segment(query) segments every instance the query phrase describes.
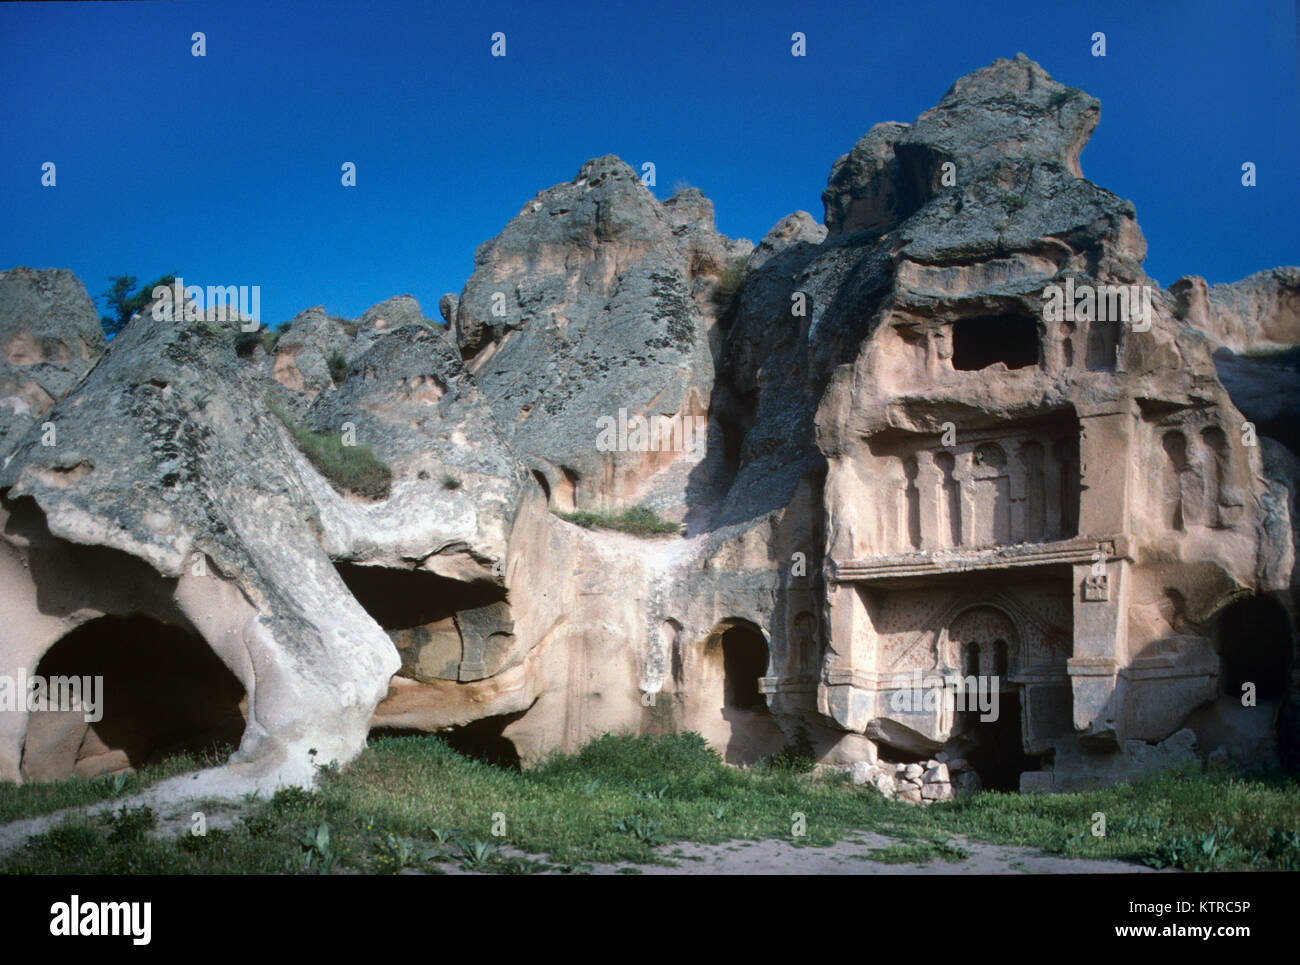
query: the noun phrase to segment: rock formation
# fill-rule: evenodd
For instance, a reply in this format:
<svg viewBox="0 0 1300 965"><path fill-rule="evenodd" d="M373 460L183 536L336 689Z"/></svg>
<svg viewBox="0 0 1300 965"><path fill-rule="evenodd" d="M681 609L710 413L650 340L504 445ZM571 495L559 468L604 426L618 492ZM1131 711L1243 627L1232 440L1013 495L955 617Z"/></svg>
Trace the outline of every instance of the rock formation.
<svg viewBox="0 0 1300 965"><path fill-rule="evenodd" d="M82 673L90 652L107 688L103 722L67 711L0 714L0 779L115 770L243 728L236 754L205 777L214 792L310 780L313 763L350 759L373 728L437 731L470 750L527 764L608 731L697 730L738 764L793 747L901 799L928 803L979 787L1071 789L1206 755L1272 759L1294 666L1296 442L1283 436L1289 402L1266 399L1252 352L1300 343L1296 268L1278 268L1227 287L1184 278L1165 292L1141 270L1146 248L1132 205L1084 178L1079 159L1101 106L1020 55L969 74L912 124L880 123L830 168L823 226L802 211L782 219L757 246L718 234L710 202L692 188L660 203L618 158L588 160L572 181L541 192L478 254L463 292L442 297L439 326L407 295L385 301L354 322L308 308L273 345L242 351L233 323L157 321L145 310L105 349L88 298L68 272L0 273L0 337L6 350L1 411L0 675ZM642 506L681 528L652 537L578 525L564 517ZM125 685L145 670L183 701L149 701ZM382 486L350 486L337 467L382 475Z"/></svg>
<svg viewBox="0 0 1300 965"><path fill-rule="evenodd" d="M105 351L105 338L95 308L81 283L68 270L37 272L22 267L0 273L0 319L4 319L3 350L0 368L0 458L7 457L24 433L40 420L53 405L79 383Z"/></svg>

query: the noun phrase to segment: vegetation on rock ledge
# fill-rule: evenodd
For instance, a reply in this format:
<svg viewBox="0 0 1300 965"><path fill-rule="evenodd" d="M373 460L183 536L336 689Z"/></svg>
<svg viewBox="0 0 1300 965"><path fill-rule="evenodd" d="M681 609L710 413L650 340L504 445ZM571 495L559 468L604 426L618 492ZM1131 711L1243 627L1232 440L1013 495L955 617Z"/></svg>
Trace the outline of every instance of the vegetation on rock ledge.
<svg viewBox="0 0 1300 965"><path fill-rule="evenodd" d="M744 284L747 274L749 255L733 259L727 266L714 289L712 295L715 304L721 309L725 310L731 307Z"/></svg>
<svg viewBox="0 0 1300 965"><path fill-rule="evenodd" d="M299 448L321 474L339 491L377 500L388 498L391 486L391 471L368 446L344 445L342 433L308 429L300 424L282 406L272 403L269 407L290 432Z"/></svg>
<svg viewBox="0 0 1300 965"><path fill-rule="evenodd" d="M588 529L598 528L609 529L639 535L674 534L680 532L680 525L662 519L648 507L629 507L621 512L580 511L571 513L555 513L566 521Z"/></svg>

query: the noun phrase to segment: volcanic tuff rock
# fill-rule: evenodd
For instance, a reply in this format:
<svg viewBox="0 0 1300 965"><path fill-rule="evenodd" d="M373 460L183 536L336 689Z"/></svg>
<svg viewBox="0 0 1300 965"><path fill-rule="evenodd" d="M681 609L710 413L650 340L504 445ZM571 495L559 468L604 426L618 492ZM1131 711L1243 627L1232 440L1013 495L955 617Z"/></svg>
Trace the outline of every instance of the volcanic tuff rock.
<svg viewBox="0 0 1300 965"><path fill-rule="evenodd" d="M273 374L276 380L289 389L312 397L334 384L328 361L335 353L342 355L351 344L345 321L328 316L321 305L300 312L288 325L275 347Z"/></svg>
<svg viewBox="0 0 1300 965"><path fill-rule="evenodd" d="M1171 285L1169 291L1177 301L1177 313L1217 345L1239 353L1291 346L1300 341L1300 269L1283 267L1256 273L1235 283L1208 286L1203 278L1187 275Z"/></svg>
<svg viewBox="0 0 1300 965"><path fill-rule="evenodd" d="M360 441L386 452L405 439L405 458L395 458L392 496L377 506L342 496L306 460L265 400L279 389L234 355L233 328L208 321L159 322L146 310L114 340L103 363L46 417L58 428L57 445L43 446L37 429L27 433L0 481L5 494L7 622L0 645L8 672L34 667L41 653L58 639L100 616L143 612L202 636L246 689L248 723L239 753L218 781L232 787L309 780L312 775L310 750L324 761L353 756L400 660L389 638L354 598L331 561L352 559L491 583L523 471L503 449L484 406L465 406L457 377L464 369L445 335L424 324L410 299L405 325L379 337L357 362L357 379L311 411L315 421L352 418ZM25 715L7 714L0 766L7 777L17 777ZM107 547L149 563L153 576L78 547ZM446 439L442 450L411 428ZM443 482L451 471L461 472L455 492ZM62 589L53 597L45 580L55 580ZM329 320L307 313L317 329Z"/></svg>
<svg viewBox="0 0 1300 965"><path fill-rule="evenodd" d="M660 204L626 163L608 155L585 163L573 181L541 192L496 237L478 248L474 270L456 306L452 331L466 361L509 441L565 508L645 502L680 520L685 510L681 477L700 457L692 452L597 451L598 415L685 418L706 415L714 368L709 333L717 318L708 293L731 259L749 252L749 243L732 243L713 230L712 206L698 191L687 190ZM656 487L656 474L671 473L671 483Z"/></svg>
<svg viewBox="0 0 1300 965"><path fill-rule="evenodd" d="M0 630L6 674L33 668L43 651L71 630L101 614L152 613L164 623L187 626L201 635L246 688L248 723L240 750L229 766L235 784L310 778L309 748L342 760L356 753L364 738L369 717L398 661L386 636L353 599L321 547L321 514L310 498L311 470L260 399L258 388L235 356L231 331L213 323L156 321L145 311L113 341L105 360L46 417L58 427L57 445L43 446L37 432L28 432L0 477L6 521L5 595L11 617ZM118 581L111 563L92 563L77 547L105 547L147 562L157 577L143 588ZM24 722L6 727L0 762L5 777L16 777ZM61 584L57 606L46 602L50 579Z"/></svg>
<svg viewBox="0 0 1300 965"><path fill-rule="evenodd" d="M1199 276L1182 277L1168 289L1176 301L1176 312L1210 340L1218 376L1243 414L1254 423L1260 434L1270 436L1286 444L1294 452L1300 452L1300 431L1294 415L1300 408L1300 358L1293 347L1300 342L1300 269L1279 268L1257 273L1234 283L1209 286Z"/></svg>
<svg viewBox="0 0 1300 965"><path fill-rule="evenodd" d="M730 761L750 761L793 745L909 801L937 800L981 786L1056 790L1126 777L1225 743L1257 758L1275 752L1273 718L1290 679L1300 460L1285 429L1294 406L1268 399L1259 364L1290 372L1290 354L1260 362L1243 351L1296 343L1296 269L1275 269L1226 287L1184 278L1165 293L1141 270L1146 247L1131 204L1083 178L1078 158L1100 115L1098 103L1020 55L969 74L912 124L878 124L830 168L823 227L804 211L783 218L756 247L718 234L709 200L689 188L660 203L617 157L588 160L573 181L542 191L478 252L463 293L441 298L444 332L406 295L376 305L356 322L305 310L270 353L236 358L230 326L134 319L104 357L88 302L70 275L17 269L0 276L0 316L11 398L36 399L59 438L45 447L30 414L0 403L0 433L12 456L0 476L4 510L0 674L31 666L112 615L136 614L185 631L216 652L247 693L242 747L213 785L307 780L311 757L348 759L370 725L445 732L533 761L607 731L700 730ZM0 721L0 776L114 761L106 730L55 732L14 714ZM354 439L392 471L388 496L370 501L337 489L297 446L308 439ZM700 417L707 427L704 451L600 450L597 419ZM909 701L915 675L998 677L1004 713L990 722ZM682 535L648 538L567 524L555 512L641 505L684 524ZM1045 311L1046 290L1147 290L1149 320ZM1243 714L1232 697L1242 678L1263 681L1259 714ZM1239 409L1261 412L1252 446Z"/></svg>
<svg viewBox="0 0 1300 965"><path fill-rule="evenodd" d="M0 273L0 399L0 459L7 457L20 437L83 378L103 354L106 343L96 310L80 281L68 270L37 271L21 267Z"/></svg>
<svg viewBox="0 0 1300 965"><path fill-rule="evenodd" d="M491 564L504 557L509 528L525 480L522 468L507 445L492 414L445 332L422 323L417 309L407 323L372 339L370 347L355 359L347 379L334 391L318 396L304 419L314 429L338 432L348 423L394 472L392 497L374 505L357 505L321 485L316 497L335 525L327 527L331 556L392 566L419 565L427 571L462 580L492 580Z"/></svg>

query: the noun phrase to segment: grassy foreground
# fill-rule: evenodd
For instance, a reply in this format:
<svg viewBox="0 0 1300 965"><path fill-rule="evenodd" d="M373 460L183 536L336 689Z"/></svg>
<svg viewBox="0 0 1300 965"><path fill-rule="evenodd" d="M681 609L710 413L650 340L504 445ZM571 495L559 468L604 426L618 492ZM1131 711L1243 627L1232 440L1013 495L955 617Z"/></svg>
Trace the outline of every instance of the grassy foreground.
<svg viewBox="0 0 1300 965"><path fill-rule="evenodd" d="M594 862L672 861L671 849L653 850L676 841L718 842L739 838L784 838L800 845L826 845L859 830L881 831L901 841L875 856L880 861L963 860L964 853L948 841L954 834L998 843L1034 846L1067 857L1116 858L1193 870L1300 869L1300 784L1280 776L1247 779L1220 772L1168 774L1151 780L1082 794L1038 796L992 793L923 808L887 801L868 787L854 787L840 775L818 778L793 765L727 768L695 733L651 738L603 736L575 755L558 756L531 772L506 771L462 756L432 736L376 738L361 756L342 770L324 769L319 791L283 790L270 799L256 799L206 812L210 826L204 836L155 833L158 817L147 808L121 809L99 818L71 817L0 861L3 873L316 873L347 870L388 873L410 868L436 872L449 863L498 873L581 872ZM0 815L30 814L36 802L67 803L70 784L105 789L103 780L22 787L0 784ZM1099 814L1104 816L1105 835L1095 835Z"/></svg>
<svg viewBox="0 0 1300 965"><path fill-rule="evenodd" d="M217 758L203 759L183 753L135 772L90 779L70 779L47 782L17 784L10 782L0 782L0 824L50 813L68 808L88 806L119 797L136 793L161 780L220 763Z"/></svg>

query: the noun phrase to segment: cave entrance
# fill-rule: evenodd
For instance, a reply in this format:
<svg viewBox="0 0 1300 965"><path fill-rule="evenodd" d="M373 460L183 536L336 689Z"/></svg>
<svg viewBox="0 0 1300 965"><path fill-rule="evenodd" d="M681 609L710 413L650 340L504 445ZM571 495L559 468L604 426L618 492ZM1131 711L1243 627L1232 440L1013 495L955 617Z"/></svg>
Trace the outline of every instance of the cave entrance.
<svg viewBox="0 0 1300 965"><path fill-rule="evenodd" d="M335 568L354 598L385 631L400 631L427 625L449 617L456 611L478 608L505 599L505 592L501 587L488 583L468 583L440 576L429 571L364 565L336 560Z"/></svg>
<svg viewBox="0 0 1300 965"><path fill-rule="evenodd" d="M70 776L94 776L147 765L181 753L204 754L239 746L244 731L246 706L243 686L196 632L141 615L99 617L73 630L48 649L34 673L48 682L57 677L102 678L98 691L100 720L88 722L84 711L50 709L30 714L21 767L25 780L50 780Z"/></svg>
<svg viewBox="0 0 1300 965"><path fill-rule="evenodd" d="M1025 754L1022 727L1021 686L1010 684L1010 674L1015 671L1019 659L1018 636L1014 623L1007 613L994 606L979 604L966 609L953 620L947 629L948 645L946 665L959 668L962 679L961 689L953 696L956 701L953 730L954 744L951 752L965 758L979 776L982 787L995 790L1018 791L1021 772L1038 768L1037 760Z"/></svg>
<svg viewBox="0 0 1300 965"><path fill-rule="evenodd" d="M546 477L540 470L535 469L531 471L534 478L543 492L548 506L551 502L551 489Z"/></svg>
<svg viewBox="0 0 1300 965"><path fill-rule="evenodd" d="M507 664L514 644L513 623L504 588L489 582L462 582L425 571L336 562L336 569L358 603L390 637L402 661L399 675L424 682L447 680L466 682L493 676Z"/></svg>
<svg viewBox="0 0 1300 965"><path fill-rule="evenodd" d="M964 747L962 753L979 776L982 788L1004 791L1018 791L1021 772L1038 769L1040 761L1024 753L1021 720L1021 688L1007 685L1003 676L995 681L990 681L988 685L996 688L996 715L990 720L982 720L979 710L964 710L960 712L961 721L958 728Z"/></svg>
<svg viewBox="0 0 1300 965"><path fill-rule="evenodd" d="M687 715L683 722L687 728L699 730L710 743L722 750L723 759L729 764L748 764L781 751L787 742L761 685L769 670L771 659L766 636L756 624L743 618L728 617L716 624L704 642L701 662L686 661L683 672L687 682Z"/></svg>
<svg viewBox="0 0 1300 965"><path fill-rule="evenodd" d="M523 716L522 712L511 714L488 717L444 731L438 734L452 749L466 756L500 768L519 771L521 767L521 760L516 745L503 733L507 726Z"/></svg>
<svg viewBox="0 0 1300 965"><path fill-rule="evenodd" d="M755 627L746 623L730 626L723 634L721 640L724 675L724 706L728 708L759 711L767 711L767 706L759 687L759 681L766 673L769 661L767 645L762 633Z"/></svg>
<svg viewBox="0 0 1300 965"><path fill-rule="evenodd" d="M1002 361L1009 370L1039 365L1040 342L1037 322L1033 318L1018 316L988 316L959 319L952 325L952 366L959 371L981 370Z"/></svg>
<svg viewBox="0 0 1300 965"><path fill-rule="evenodd" d="M1276 599L1261 595L1240 600L1229 605L1219 613L1217 624L1223 695L1240 701L1245 683L1253 683L1257 699L1279 699L1286 693L1293 652L1293 634L1289 617L1284 607Z"/></svg>
<svg viewBox="0 0 1300 965"><path fill-rule="evenodd" d="M507 727L524 716L525 711L491 716L433 732L407 727L374 727L368 732L371 740L389 738L425 738L435 736L460 755L500 768L519 771L522 767L521 757L514 742L503 733Z"/></svg>

